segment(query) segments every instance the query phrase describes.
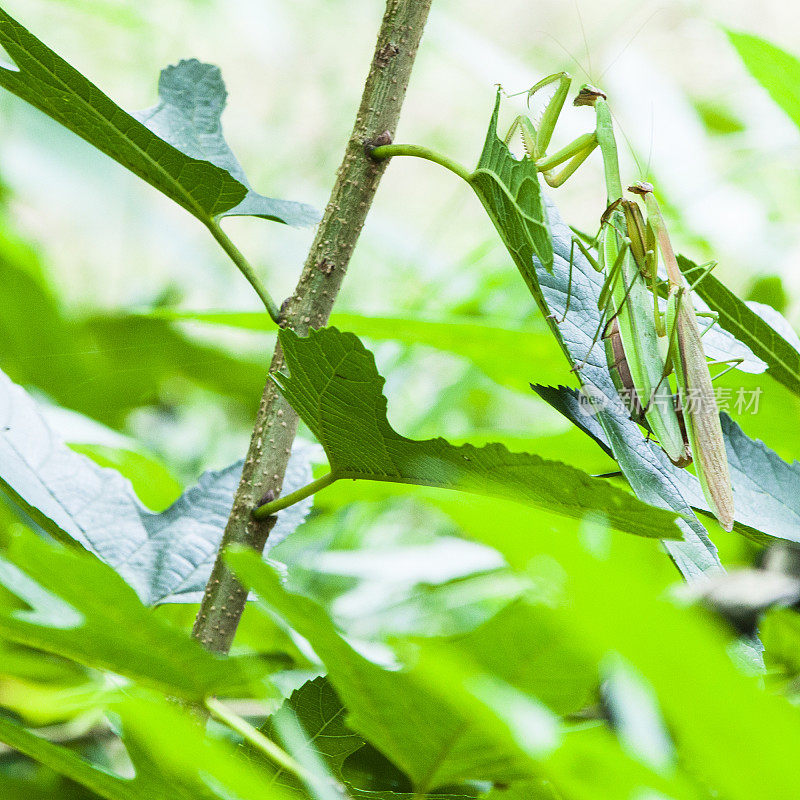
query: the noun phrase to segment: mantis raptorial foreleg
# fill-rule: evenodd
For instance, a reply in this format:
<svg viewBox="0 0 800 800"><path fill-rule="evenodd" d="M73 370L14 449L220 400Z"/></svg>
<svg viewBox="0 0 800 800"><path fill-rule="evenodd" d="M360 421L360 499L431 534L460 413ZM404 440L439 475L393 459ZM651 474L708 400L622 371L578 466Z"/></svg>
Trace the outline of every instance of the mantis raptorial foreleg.
<svg viewBox="0 0 800 800"><path fill-rule="evenodd" d="M504 140L507 145L515 132L519 129L525 150L543 176L548 185L555 187L562 185L580 166L598 145L596 132L584 134L554 154L547 155L546 150L550 143L557 122L567 97L572 79L568 73L561 72L551 75L536 84L527 92L528 100L541 89L554 83L558 84L555 93L545 106L538 129L527 116L518 116L512 124ZM555 170L565 164L559 172Z"/></svg>
<svg viewBox="0 0 800 800"><path fill-rule="evenodd" d="M650 184L640 183L628 188L644 198L649 223L654 231L665 266L670 287L667 304L667 327L670 332L670 359L674 367L689 440L698 477L704 494L712 511L724 529L731 530L734 523L734 504L724 439L707 361L702 346L701 335L692 300L692 292L679 269L664 220Z"/></svg>

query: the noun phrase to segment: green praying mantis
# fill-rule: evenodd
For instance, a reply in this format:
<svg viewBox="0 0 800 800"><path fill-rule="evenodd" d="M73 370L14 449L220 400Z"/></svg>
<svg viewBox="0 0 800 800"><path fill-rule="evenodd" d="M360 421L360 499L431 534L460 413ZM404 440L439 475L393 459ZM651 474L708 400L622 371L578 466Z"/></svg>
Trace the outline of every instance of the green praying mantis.
<svg viewBox="0 0 800 800"><path fill-rule="evenodd" d="M643 198L647 217L646 221L635 201L624 199L611 112L602 91L584 84L573 104L595 107L596 131L582 136L549 157L545 152L568 94L572 78L564 72L543 79L528 91L529 98L543 87L556 82L557 89L545 108L538 128L526 117L517 117L506 138L506 144L519 128L526 151L550 186L561 186L598 146L602 153L608 204L596 239L597 259L577 237L572 241L605 277L598 302L607 321L592 343L603 333L609 369L619 391L628 394L671 461L681 467L694 460L696 473L709 506L724 529L732 530L734 519L733 497L724 442L714 392L689 287L680 272L652 186L640 182L628 189ZM657 290L657 254L660 250L667 271L669 290L666 315L659 310ZM674 371L680 404L676 405L667 377Z"/></svg>

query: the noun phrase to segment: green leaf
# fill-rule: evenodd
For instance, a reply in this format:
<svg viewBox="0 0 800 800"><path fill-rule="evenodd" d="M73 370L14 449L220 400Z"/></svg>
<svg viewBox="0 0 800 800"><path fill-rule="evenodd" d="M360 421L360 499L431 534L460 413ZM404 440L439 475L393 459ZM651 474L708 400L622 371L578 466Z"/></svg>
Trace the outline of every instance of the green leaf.
<svg viewBox="0 0 800 800"><path fill-rule="evenodd" d="M33 384L54 386L53 396L63 404L116 427L123 427L127 413L144 405L158 405L164 398L164 386L178 378L235 401L249 420L255 412L264 384L264 359L236 357L215 346L196 341L163 321L112 313L104 315L94 314L78 321L69 329L74 339L65 355L65 365L74 364L84 379L79 381L73 372L72 379L57 383L48 379L39 368Z"/></svg>
<svg viewBox="0 0 800 800"><path fill-rule="evenodd" d="M31 758L89 789L107 800L171 800L176 796L165 791L159 792L155 787L147 787L147 794L136 785L136 779L132 781L111 775L104 769L90 764L67 748L50 742L32 733L4 716L0 715L0 741ZM156 789L153 794L149 794L151 789Z"/></svg>
<svg viewBox="0 0 800 800"><path fill-rule="evenodd" d="M342 768L347 757L364 746L365 740L349 728L345 721L347 712L333 687L325 677L317 677L296 690L261 728L262 732L270 738L275 738L276 723L279 727L281 716L293 715L302 727L310 743L324 759L336 777L343 781ZM275 775L280 779L283 774L284 771L279 769Z"/></svg>
<svg viewBox="0 0 800 800"><path fill-rule="evenodd" d="M477 167L470 177L470 183L477 194L543 314L547 314L533 261L534 255L549 273L553 268L553 243L536 166L530 158L516 159L510 152L507 145L496 135L501 95L499 88L483 149Z"/></svg>
<svg viewBox="0 0 800 800"><path fill-rule="evenodd" d="M214 737L206 731L204 722L175 706L174 702L160 698L134 697L112 708L120 716L123 728L123 740L139 773L146 777L148 786L160 781L158 785L172 791L177 789L182 800L217 798L221 800L297 800L274 783L272 770L247 761L232 743Z"/></svg>
<svg viewBox="0 0 800 800"><path fill-rule="evenodd" d="M162 621L140 603L130 587L111 569L92 556L50 544L18 525L0 562L0 584L26 604L24 608L0 605L0 634L6 639L75 660L86 666L110 671L170 694L198 701L212 694L239 696L249 692L262 693L263 670L252 662L239 659L224 659L211 655L186 634Z"/></svg>
<svg viewBox="0 0 800 800"><path fill-rule="evenodd" d="M163 139L118 106L99 89L0 8L0 45L15 63L6 67L0 66L0 85L37 108L121 164L184 208L206 224L227 212L255 214L295 224L308 224L309 207L280 201L273 207L268 199L255 194L238 179L244 177L241 168L226 148L224 163L220 166L210 161L208 152L191 144L185 133L170 132L169 141ZM198 103L215 103L221 112L224 101L224 88L220 81L209 89L210 95L198 97ZM177 114L189 112L193 105L187 101L166 117L161 113L156 121L159 131L165 132L168 117L174 122ZM217 140L222 134L214 128L213 116L204 122L211 125ZM172 141L187 146L188 154L173 146ZM216 142L215 160L220 161L220 146ZM194 133L208 136L213 132L206 129ZM228 170L236 166L235 175Z"/></svg>
<svg viewBox="0 0 800 800"><path fill-rule="evenodd" d="M741 671L733 662L729 653L733 642L726 626L694 608L678 608L666 590L671 578L657 552L640 539L611 534L594 538L552 537L542 524L541 516L513 504L471 496L460 503L449 503L448 512L465 533L500 550L511 566L532 576L540 597L532 596L541 614L529 618L540 626L530 629L525 641L545 640L556 632L571 638L573 645L598 664L613 650L633 666L654 691L666 725L679 749L679 763L722 796L744 800L754 797L794 797L800 790L800 775L785 767L800 744L800 720L790 703L765 691L760 681Z"/></svg>
<svg viewBox="0 0 800 800"><path fill-rule="evenodd" d="M560 604L557 591L538 608L521 604L504 621L464 639L422 641L413 649L413 665L385 670L356 653L337 632L322 608L307 598L288 593L273 572L248 552L241 551L228 555L237 574L263 598L268 607L308 640L329 668L329 677L351 713L346 724L363 734L411 777L418 795L449 782L484 779L505 783L546 776L566 797L589 800L637 796L637 791L655 788L674 798L697 798L680 777L660 775L626 755L608 730L570 731L531 694L534 686L544 689L549 680L551 694L559 680L573 681L573 675L534 669L528 662L537 647L552 647L555 653L565 647L562 667L582 670L585 663L580 638L557 637L550 621ZM384 793L357 793L355 797L392 797ZM492 507L496 501L481 499L479 503ZM537 515L520 508L528 517Z"/></svg>
<svg viewBox="0 0 800 800"><path fill-rule="evenodd" d="M794 461L790 464L783 460L761 441L750 438L727 415L722 414L722 423L734 491L735 517L741 528L742 533L762 543L778 540L800 543L800 463ZM698 507L707 507L693 499L692 504Z"/></svg>
<svg viewBox="0 0 800 800"><path fill-rule="evenodd" d="M268 198L252 190L241 166L226 142L222 131L221 118L226 102L227 92L218 67L191 58L162 70L159 81L159 103L150 109L132 115L162 139L190 157L210 162L225 170L247 188L247 195L236 205L218 216L256 216L296 226L315 225L321 217L315 209L305 204Z"/></svg>
<svg viewBox="0 0 800 800"><path fill-rule="evenodd" d="M244 760L232 744L212 737L204 731L200 723L172 701L131 691L127 697L111 706L122 724L121 740L136 771L132 778L111 774L105 765L90 763L66 748L49 742L8 719L0 716L0 740L35 760L109 800L229 800L234 797L240 800L287 800L293 796L274 786L272 772Z"/></svg>
<svg viewBox="0 0 800 800"><path fill-rule="evenodd" d="M0 44L14 61L16 69L0 68L0 85L31 104L117 161L200 219L205 221L236 206L246 195L247 189L226 171L204 160L189 157L162 140L118 106L89 81L0 8Z"/></svg>
<svg viewBox="0 0 800 800"><path fill-rule="evenodd" d="M134 450L98 444L69 442L68 446L74 451L90 458L99 466L112 468L130 481L137 496L150 510L162 511L178 498L183 487L162 462L151 456Z"/></svg>
<svg viewBox="0 0 800 800"><path fill-rule="evenodd" d="M197 485L188 489L165 511L157 514L142 506L129 481L114 470L102 468L90 459L71 450L46 423L31 397L0 372L0 488L25 512L54 537L63 539L66 534L119 572L136 591L143 603L154 605L165 602L199 602L214 561L241 474L242 461L221 470L203 473ZM308 445L298 439L287 471L286 490L301 488L311 480ZM304 520L311 507L310 499L283 512L270 537L270 548L285 538Z"/></svg>
<svg viewBox="0 0 800 800"><path fill-rule="evenodd" d="M512 328L466 317L431 319L407 316L369 316L356 313L336 312L331 315L330 325L374 341L390 340L409 345L427 346L468 359L498 384L519 392L527 392L529 385L524 375L535 364L537 377L543 382L559 381L565 372L563 356L546 325L535 321L527 328ZM154 309L143 317L173 321L194 321L257 331L273 331L278 328L267 315L257 312L233 311L190 311L166 309ZM506 357L509 352L515 353L513 360Z"/></svg>
<svg viewBox="0 0 800 800"><path fill-rule="evenodd" d="M776 608L768 611L759 622L759 632L764 643L766 660L771 667L780 666L785 673L787 678L794 680L800 673L800 615L793 609Z"/></svg>
<svg viewBox="0 0 800 800"><path fill-rule="evenodd" d="M699 793L684 776L669 768L655 768L627 752L608 728L596 724L586 730L563 728L549 744L542 735L542 709L530 695L518 690L516 686L484 671L471 662L469 649L463 648L451 651L435 642L425 642L417 660L419 676L445 701L469 711L471 716L483 728L487 742L500 744L508 734L537 762L536 775L545 778L554 789L557 796L589 800L605 800L609 797L631 798L640 797L698 798ZM537 641L543 629L540 623L526 626L524 642ZM513 676L526 655L519 651L505 670ZM548 635L553 630L546 624Z"/></svg>
<svg viewBox="0 0 800 800"><path fill-rule="evenodd" d="M335 479L359 479L426 485L505 497L555 510L567 516L581 518L590 513L605 517L616 527L634 534L662 538L678 538L672 515L645 506L626 493L565 464L529 454L512 453L498 443L478 448L468 444L456 447L441 439L414 441L401 436L391 428L386 417L387 400L382 392L384 381L376 369L374 358L355 335L329 328L313 331L303 339L287 328L278 334L290 374L273 375L283 394L324 447Z"/></svg>
<svg viewBox="0 0 800 800"><path fill-rule="evenodd" d="M754 35L727 29L726 33L731 43L737 51L749 73L754 77L798 127L800 127L800 61L797 57L766 40Z"/></svg>
<svg viewBox="0 0 800 800"><path fill-rule="evenodd" d="M341 312L332 314L330 324L368 339L400 341L404 344L429 346L467 359L498 384L520 392L528 390L529 383L526 377L534 367L537 375L552 376L541 381L558 380L564 373L564 359L546 324L535 319L525 328L515 328L468 318L441 319L437 320L406 317L377 317Z"/></svg>
<svg viewBox="0 0 800 800"><path fill-rule="evenodd" d="M747 128L740 118L728 105L715 100L717 99L693 99L692 104L708 133L719 135L725 135L742 133Z"/></svg>
<svg viewBox="0 0 800 800"><path fill-rule="evenodd" d="M530 327L511 329L498 322L479 320L469 317L453 317L437 320L414 317L380 317L344 312L331 314L330 324L374 341L397 341L409 346L423 345L467 359L495 382L515 391L529 391L530 385L525 377L534 364L539 380L557 382L564 378L563 354L544 323L531 320ZM533 451L546 458L556 458L564 453L570 453L569 463L591 473L611 472L615 465L583 444L576 430L571 429L557 434L516 434L500 430L470 432L470 442L502 442L512 449ZM207 311L155 309L142 314L142 318L176 322L189 321L266 332L276 330L277 326L267 315L257 312L215 310ZM516 354L512 360L506 356L509 352Z"/></svg>
<svg viewBox="0 0 800 800"><path fill-rule="evenodd" d="M252 419L264 384L264 360L236 357L216 347L194 340L163 320L123 314L92 315L75 319L67 314L50 289L34 252L0 223L0 263L3 279L3 302L0 308L0 366L16 383L38 388L56 402L116 428L123 428L130 411L145 405L157 405L165 399L165 388L178 379L233 400L244 418Z"/></svg>
<svg viewBox="0 0 800 800"><path fill-rule="evenodd" d="M612 653L602 664L604 676L602 687L604 705L620 740L628 752L655 769L670 769L675 764L675 749L664 724L655 694L652 688L630 664Z"/></svg>
<svg viewBox="0 0 800 800"><path fill-rule="evenodd" d="M754 277L746 292L746 299L764 305L769 305L780 314L784 314L790 302L789 294L780 275L765 274Z"/></svg>
<svg viewBox="0 0 800 800"><path fill-rule="evenodd" d="M0 674L7 676L14 676L27 682L45 683L54 685L71 686L86 682L86 671L74 663L60 657L46 655L40 651L0 640Z"/></svg>
<svg viewBox="0 0 800 800"><path fill-rule="evenodd" d="M790 464L783 460L762 442L748 437L728 415L723 413L721 418L734 494L736 531L762 543L779 540L797 543L800 539L800 465L796 460ZM536 387L535 391L597 442L603 449L610 449L609 441L601 427L582 413L575 392L565 387ZM672 484L691 507L710 514L710 510L696 477L689 472L666 464L665 469ZM649 444L655 458L660 458L660 451L655 444Z"/></svg>
<svg viewBox="0 0 800 800"><path fill-rule="evenodd" d="M467 710L459 712L420 685L412 671L385 669L356 652L336 630L326 612L311 599L290 593L283 587L277 574L266 564L255 562L252 552L229 553L230 563L242 580L259 594L271 611L278 614L310 642L329 670L329 679L348 708L347 726L368 739L411 778L417 790L423 792L464 780L473 779L505 782L530 775L530 757L506 740L499 744L487 741Z"/></svg>
<svg viewBox="0 0 800 800"><path fill-rule="evenodd" d="M508 605L483 624L468 633L445 640L468 654L471 661L479 665L484 672L505 681L540 701L559 715L576 712L590 704L598 679L596 665L577 648L569 635L554 631L547 639L531 640L527 637L541 611L522 599ZM521 653L520 642L526 643Z"/></svg>
<svg viewBox="0 0 800 800"><path fill-rule="evenodd" d="M768 365L768 374L795 394L800 395L800 353L792 341L793 332L779 313L766 306L756 306L764 311L764 315L757 313L751 306L740 299L711 274L706 274L695 287L695 291L708 305L711 309L719 314L719 325L749 347L751 351ZM703 272L702 267L679 255L678 263L688 282L693 285Z"/></svg>

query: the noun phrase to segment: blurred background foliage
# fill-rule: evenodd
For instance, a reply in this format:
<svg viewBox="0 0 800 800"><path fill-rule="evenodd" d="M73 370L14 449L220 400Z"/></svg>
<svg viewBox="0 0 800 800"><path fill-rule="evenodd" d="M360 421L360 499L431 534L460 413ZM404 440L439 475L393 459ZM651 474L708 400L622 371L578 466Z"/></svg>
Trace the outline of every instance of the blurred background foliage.
<svg viewBox="0 0 800 800"><path fill-rule="evenodd" d="M275 336L195 323L170 323L136 314L158 308L258 311L259 301L200 224L151 188L26 104L4 92L0 97L0 342L0 367L45 403L54 425L75 448L131 477L143 502L161 510L205 469L223 467L244 454ZM800 289L800 184L797 179L800 132L748 74L722 27L758 34L800 53L800 12L789 2L597 2L436 0L395 140L429 145L470 166L479 154L497 82L513 93L562 68L606 90L624 141L622 175L631 182L647 176L658 183L677 249L696 260L719 259L717 276L742 296L774 305L796 324ZM454 441L498 441L600 473L613 463L529 390L529 381L572 383L563 356L543 330L530 297L470 188L429 163L408 159L390 165L356 251L337 308L374 351L387 384L390 423L409 437L447 436ZM358 0L8 0L3 7L128 110L153 105L160 68L190 56L220 65L229 94L225 133L256 190L324 207L356 109L383 4ZM432 492L381 484L338 485L319 495L313 518L271 555L291 565L292 584L322 601L351 636L374 640L393 634L431 635L472 629L521 592L518 580L491 549L448 536L454 523L427 501ZM238 217L224 223L278 299L290 294L314 232ZM65 722L89 732L96 718L72 717L64 698L93 684L83 670L38 660L28 683L0 681L0 700L38 724ZM494 326L538 336L531 352L508 336L487 337L474 359L449 354L444 335L420 344L368 332L375 316ZM758 414L735 415L746 431L791 460L800 450L797 401L768 377L730 374L726 386L764 386ZM581 230L596 230L605 199L598 153L554 197L564 217ZM236 647L288 653L298 670L310 669L302 653L264 614L249 608ZM727 565L752 562L756 546L712 526L712 534ZM557 145L592 126L593 114L568 108L556 132ZM41 796L84 797L40 769ZM578 524L541 513L539 533L574 534ZM195 608L178 605L158 612L189 628ZM7 767L32 798L28 763ZM518 98L505 104L506 124L522 106Z"/></svg>

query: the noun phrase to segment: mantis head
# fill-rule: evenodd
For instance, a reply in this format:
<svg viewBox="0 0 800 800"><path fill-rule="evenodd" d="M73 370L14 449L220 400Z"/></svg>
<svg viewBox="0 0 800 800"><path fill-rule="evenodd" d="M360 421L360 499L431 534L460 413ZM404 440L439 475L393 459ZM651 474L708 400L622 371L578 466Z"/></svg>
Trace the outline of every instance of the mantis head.
<svg viewBox="0 0 800 800"><path fill-rule="evenodd" d="M589 84L583 84L573 102L573 106L593 106L598 98L606 99L607 97L603 91Z"/></svg>

